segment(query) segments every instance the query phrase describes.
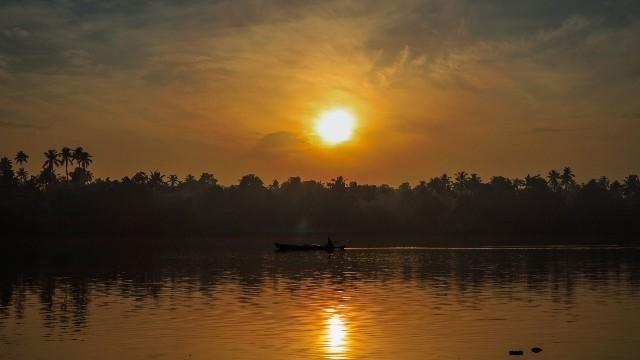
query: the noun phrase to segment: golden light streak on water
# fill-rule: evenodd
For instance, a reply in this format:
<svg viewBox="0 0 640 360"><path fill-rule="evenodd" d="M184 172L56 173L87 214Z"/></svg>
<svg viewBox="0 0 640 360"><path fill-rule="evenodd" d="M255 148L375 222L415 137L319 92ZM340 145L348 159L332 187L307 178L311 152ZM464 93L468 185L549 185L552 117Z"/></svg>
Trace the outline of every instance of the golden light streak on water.
<svg viewBox="0 0 640 360"><path fill-rule="evenodd" d="M347 324L342 315L341 316L335 308L328 308L326 311L328 317L325 322L325 332L324 347L326 355L326 358L337 360L347 358L348 350L348 329Z"/></svg>

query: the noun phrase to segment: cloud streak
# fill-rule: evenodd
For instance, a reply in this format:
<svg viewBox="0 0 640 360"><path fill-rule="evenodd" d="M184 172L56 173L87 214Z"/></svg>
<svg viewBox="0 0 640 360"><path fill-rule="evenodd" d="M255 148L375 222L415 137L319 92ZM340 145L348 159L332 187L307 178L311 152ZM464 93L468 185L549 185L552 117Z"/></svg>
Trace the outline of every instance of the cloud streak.
<svg viewBox="0 0 640 360"><path fill-rule="evenodd" d="M22 123L0 120L0 128L15 129L35 129L40 127L32 124Z"/></svg>
<svg viewBox="0 0 640 360"><path fill-rule="evenodd" d="M301 136L288 131L279 131L264 135L258 142L254 149L254 154L288 155L308 151L311 145Z"/></svg>
<svg viewBox="0 0 640 360"><path fill-rule="evenodd" d="M589 128L564 128L544 127L538 127L531 129L531 133L536 134L557 133L564 133L581 131L588 130L592 130Z"/></svg>

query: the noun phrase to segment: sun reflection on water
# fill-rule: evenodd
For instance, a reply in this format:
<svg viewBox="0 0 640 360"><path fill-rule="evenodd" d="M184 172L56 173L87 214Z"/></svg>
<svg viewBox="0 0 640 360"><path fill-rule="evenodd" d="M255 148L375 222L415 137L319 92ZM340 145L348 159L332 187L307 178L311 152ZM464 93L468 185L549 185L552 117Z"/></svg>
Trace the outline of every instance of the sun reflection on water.
<svg viewBox="0 0 640 360"><path fill-rule="evenodd" d="M339 313L333 307L326 310L328 316L325 323L326 328L324 345L327 359L346 359L348 347L348 337L347 324Z"/></svg>

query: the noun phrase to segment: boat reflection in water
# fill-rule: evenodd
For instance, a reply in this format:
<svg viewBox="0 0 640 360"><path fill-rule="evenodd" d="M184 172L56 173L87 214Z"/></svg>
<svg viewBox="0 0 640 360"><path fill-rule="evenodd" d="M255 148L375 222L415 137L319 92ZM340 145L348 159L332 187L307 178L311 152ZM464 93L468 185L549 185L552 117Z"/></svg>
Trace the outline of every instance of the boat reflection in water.
<svg viewBox="0 0 640 360"><path fill-rule="evenodd" d="M347 358L348 348L348 337L347 324L340 313L335 308L328 308L326 311L327 317L325 321L324 350L325 348L326 358L338 360Z"/></svg>

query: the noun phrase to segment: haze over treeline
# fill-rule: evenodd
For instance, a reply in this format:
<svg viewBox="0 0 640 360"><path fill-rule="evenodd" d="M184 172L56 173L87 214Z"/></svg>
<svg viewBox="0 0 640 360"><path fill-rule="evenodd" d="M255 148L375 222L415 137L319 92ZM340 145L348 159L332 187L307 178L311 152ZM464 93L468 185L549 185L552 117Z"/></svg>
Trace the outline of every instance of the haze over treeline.
<svg viewBox="0 0 640 360"><path fill-rule="evenodd" d="M141 171L118 180L93 178L90 169L93 157L81 147L45 151L41 173L29 175L22 166L33 159L23 152L0 159L0 225L3 233L16 236L35 235L148 235L181 236L228 234L291 233L436 234L501 235L625 235L640 234L640 181L637 175L630 175L618 181L602 177L578 184L570 167L544 174L529 174L521 178L492 177L487 179L461 171L451 175L443 174L415 184L404 183L399 186L360 184L338 176L326 183L293 177L281 183L275 180L270 185L254 174L245 175L234 185L222 187L211 172L180 178L155 171Z"/></svg>

